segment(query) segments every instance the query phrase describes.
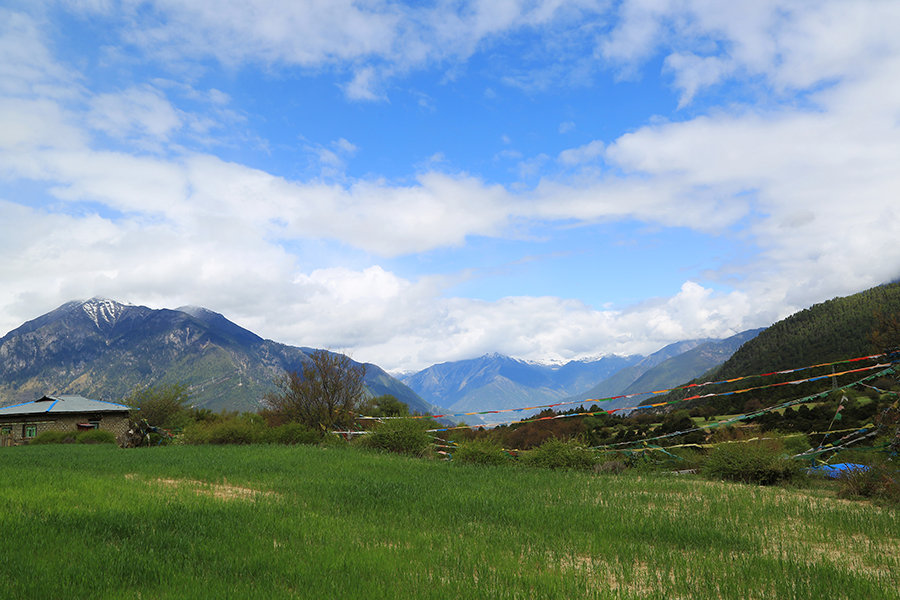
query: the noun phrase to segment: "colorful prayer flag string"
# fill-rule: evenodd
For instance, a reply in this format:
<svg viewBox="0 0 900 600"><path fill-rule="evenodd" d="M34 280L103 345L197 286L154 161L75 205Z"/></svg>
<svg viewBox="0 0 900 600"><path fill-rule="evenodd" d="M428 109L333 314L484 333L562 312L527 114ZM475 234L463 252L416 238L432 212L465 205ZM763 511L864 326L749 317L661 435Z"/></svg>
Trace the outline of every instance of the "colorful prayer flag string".
<svg viewBox="0 0 900 600"><path fill-rule="evenodd" d="M728 419L707 424L693 428L638 440L608 444L592 447L596 449L602 449L637 444L669 438L707 429L725 426L733 423L750 419L777 410L789 407L823 397L827 397L830 391L819 392L819 393L792 400L756 411L735 416ZM892 366L888 365L884 370L846 385L850 387L861 384L866 381L895 372ZM863 369L858 369L846 372L855 372ZM876 365L883 367L887 365Z"/></svg>

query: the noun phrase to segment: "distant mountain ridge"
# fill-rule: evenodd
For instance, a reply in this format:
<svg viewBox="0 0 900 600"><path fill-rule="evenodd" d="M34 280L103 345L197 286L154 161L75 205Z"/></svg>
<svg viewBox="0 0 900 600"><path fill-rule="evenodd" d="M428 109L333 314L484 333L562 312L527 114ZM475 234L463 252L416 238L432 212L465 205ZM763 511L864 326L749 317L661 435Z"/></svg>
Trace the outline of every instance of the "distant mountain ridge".
<svg viewBox="0 0 900 600"><path fill-rule="evenodd" d="M195 405L216 410L257 410L264 394L271 389L274 378L284 370L299 370L313 349L295 347L267 340L237 325L218 313L201 307L184 307L177 309L159 309L123 304L103 297L84 301L73 301L23 324L0 339L0 405L28 401L45 394L75 393L89 397L116 400L123 398L137 386L159 383L185 383L191 388ZM425 401L409 388L373 364L366 364L365 384L373 395L392 394L414 411L429 413L446 411Z"/></svg>
<svg viewBox="0 0 900 600"><path fill-rule="evenodd" d="M479 403L479 399L471 397L474 391L480 398L495 397L495 403L488 408L504 408L504 397L525 398L557 399L565 397L578 389L583 389L586 383L603 378L639 359L639 357L608 357L596 361L584 362L574 361L561 366L551 366L532 363L494 353L471 359L434 365L401 380L426 399L442 398L445 406L455 411L469 410Z"/></svg>
<svg viewBox="0 0 900 600"><path fill-rule="evenodd" d="M531 363L495 353L472 359L437 364L400 379L428 402L444 405L452 412L470 412L505 409L565 402L574 402L675 386L696 377L724 361L747 340L758 334L760 330L752 330L721 340L705 339L676 342L649 356L610 356L590 361L573 361L560 365L546 365ZM509 421L509 414L481 416L487 422ZM602 403L605 408L629 405L637 400L628 399L618 402Z"/></svg>
<svg viewBox="0 0 900 600"><path fill-rule="evenodd" d="M672 388L685 383L705 373L726 361L747 342L753 339L765 329L759 328L745 331L721 340L705 340L685 351L669 357L646 370L627 386L607 394L606 396L640 394L626 399L609 401L602 404L603 408L616 408L624 406L635 406L654 395L647 392ZM613 382L607 381L605 391L614 390L619 384L624 382L622 377ZM594 399L605 397L600 395L593 395Z"/></svg>

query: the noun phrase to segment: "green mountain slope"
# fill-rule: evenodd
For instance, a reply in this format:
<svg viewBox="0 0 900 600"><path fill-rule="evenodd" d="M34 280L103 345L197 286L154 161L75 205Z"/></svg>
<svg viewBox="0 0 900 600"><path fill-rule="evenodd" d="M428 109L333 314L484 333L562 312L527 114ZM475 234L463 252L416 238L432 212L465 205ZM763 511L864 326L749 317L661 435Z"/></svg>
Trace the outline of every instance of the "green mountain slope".
<svg viewBox="0 0 900 600"><path fill-rule="evenodd" d="M711 375L717 378L730 378L752 373L762 373L871 354L877 351L870 337L877 324L878 315L900 315L900 282L873 288L850 296L833 299L800 311L774 324L744 346Z"/></svg>
<svg viewBox="0 0 900 600"><path fill-rule="evenodd" d="M274 378L284 370L299 370L311 351L266 340L211 311L196 307L156 310L145 307L124 305L111 300L93 299L85 302L70 302L47 314L26 323L0 339L0 405L31 400L42 395L72 393L100 399L120 400L136 387L161 383L182 383L189 386L195 406L215 410L256 411L264 394L271 389ZM445 412L420 398L415 392L373 364L367 364L365 380L372 395L392 394L415 412Z"/></svg>
<svg viewBox="0 0 900 600"><path fill-rule="evenodd" d="M900 282L876 287L847 297L833 299L800 311L774 324L746 343L723 364L700 377L696 381L718 381L797 368L874 354L882 350L873 343L872 332L882 326L882 321L900 317ZM721 412L741 412L747 400L754 399L766 404L789 397L800 397L819 389L814 384L798 384L763 389L757 391L716 398L710 401ZM870 363L853 363L848 366L829 367L783 375L719 385L709 391L721 392L800 379L863 366ZM841 385L862 376L853 374L835 379L833 385ZM687 391L675 391L664 399L669 400L687 397ZM900 337L895 337L892 342L900 346Z"/></svg>

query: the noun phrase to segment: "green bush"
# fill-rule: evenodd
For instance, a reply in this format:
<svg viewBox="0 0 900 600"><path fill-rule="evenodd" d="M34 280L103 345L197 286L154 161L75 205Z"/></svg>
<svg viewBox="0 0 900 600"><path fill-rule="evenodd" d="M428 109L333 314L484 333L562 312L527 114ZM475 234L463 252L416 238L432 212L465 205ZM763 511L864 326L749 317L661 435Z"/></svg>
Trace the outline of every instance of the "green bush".
<svg viewBox="0 0 900 600"><path fill-rule="evenodd" d="M289 423L273 428L270 432L270 440L274 443L290 445L301 444L316 444L322 441L323 436L321 432L310 428L303 424L294 422L296 423Z"/></svg>
<svg viewBox="0 0 900 600"><path fill-rule="evenodd" d="M556 438L550 438L536 448L521 452L518 458L522 464L529 466L557 469L592 469L597 459L594 452L589 449L581 447L573 441L563 441Z"/></svg>
<svg viewBox="0 0 900 600"><path fill-rule="evenodd" d="M645 452L642 456L653 470L672 471L680 471L699 470L705 462L706 458L705 454L699 450L689 447L682 447L678 448L662 448L653 452Z"/></svg>
<svg viewBox="0 0 900 600"><path fill-rule="evenodd" d="M787 457L781 441L777 440L762 440L744 443L738 442L726 442L717 446L711 451L703 468L704 473L711 478L766 485L789 481L803 472L803 465L798 461Z"/></svg>
<svg viewBox="0 0 900 600"><path fill-rule="evenodd" d="M433 439L427 431L429 423L419 419L390 419L378 424L376 428L368 434L361 436L358 443L365 447L414 456L426 456L431 449Z"/></svg>
<svg viewBox="0 0 900 600"><path fill-rule="evenodd" d="M456 462L471 464L492 465L506 464L514 460L502 447L488 440L473 440L471 441L461 441L452 453L452 460Z"/></svg>
<svg viewBox="0 0 900 600"><path fill-rule="evenodd" d="M44 431L39 434L30 441L29 444L49 444L72 443L76 442L77 433L74 431Z"/></svg>
<svg viewBox="0 0 900 600"><path fill-rule="evenodd" d="M240 418L232 418L211 423L192 423L185 428L181 437L183 443L192 445L205 444L243 444L262 443L268 441L265 428L256 425Z"/></svg>
<svg viewBox="0 0 900 600"><path fill-rule="evenodd" d="M78 444L117 444L116 436L110 431L98 429L93 429L77 433L76 440Z"/></svg>
<svg viewBox="0 0 900 600"><path fill-rule="evenodd" d="M246 420L238 418L214 423L208 426L207 443L212 444L247 444L260 443L266 441L266 436L267 432L264 427Z"/></svg>
<svg viewBox="0 0 900 600"><path fill-rule="evenodd" d="M213 423L207 422L195 422L187 425L179 437L180 441L185 444L193 445L208 444L210 431Z"/></svg>
<svg viewBox="0 0 900 600"><path fill-rule="evenodd" d="M114 434L109 431L98 429L92 429L84 431L46 431L39 434L28 443L33 444L64 444L71 443L94 444L109 443L116 444L117 440Z"/></svg>

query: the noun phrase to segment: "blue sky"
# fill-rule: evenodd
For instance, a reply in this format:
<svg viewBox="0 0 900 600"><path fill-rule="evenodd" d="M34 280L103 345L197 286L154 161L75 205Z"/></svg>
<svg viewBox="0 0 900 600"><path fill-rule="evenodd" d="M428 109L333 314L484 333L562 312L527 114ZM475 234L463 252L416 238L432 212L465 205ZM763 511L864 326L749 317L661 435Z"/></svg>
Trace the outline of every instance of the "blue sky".
<svg viewBox="0 0 900 600"><path fill-rule="evenodd" d="M530 360L562 361L614 353L648 353L679 339L723 336L767 324L806 306L900 278L900 39L900 4L879 1L717 2L709 0L509 0L406 2L333 0L287 3L270 0L85 0L65 2L12 0L0 9L0 333L72 299L99 296L155 307L204 305L269 338L292 344L332 348L398 372L495 351Z"/></svg>

